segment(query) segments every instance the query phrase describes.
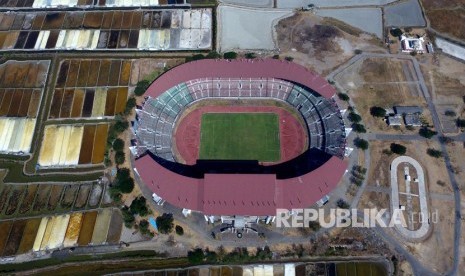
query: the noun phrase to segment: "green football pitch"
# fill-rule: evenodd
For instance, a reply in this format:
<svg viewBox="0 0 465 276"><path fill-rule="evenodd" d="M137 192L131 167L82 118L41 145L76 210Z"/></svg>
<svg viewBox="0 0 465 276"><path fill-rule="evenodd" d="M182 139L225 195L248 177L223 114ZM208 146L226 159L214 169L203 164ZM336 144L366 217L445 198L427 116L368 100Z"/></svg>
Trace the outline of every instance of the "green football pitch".
<svg viewBox="0 0 465 276"><path fill-rule="evenodd" d="M269 113L207 113L202 115L201 124L200 159L209 160L256 160L264 162L275 162L280 160L279 120L277 114Z"/></svg>

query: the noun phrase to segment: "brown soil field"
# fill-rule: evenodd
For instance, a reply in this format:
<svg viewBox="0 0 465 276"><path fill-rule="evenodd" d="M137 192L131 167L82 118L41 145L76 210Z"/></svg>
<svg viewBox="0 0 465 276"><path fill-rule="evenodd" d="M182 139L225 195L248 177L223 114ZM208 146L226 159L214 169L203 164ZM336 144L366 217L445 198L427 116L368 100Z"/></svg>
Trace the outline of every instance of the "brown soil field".
<svg viewBox="0 0 465 276"><path fill-rule="evenodd" d="M99 12L89 12L85 14L83 25L86 28L99 28L101 25L103 18L103 13Z"/></svg>
<svg viewBox="0 0 465 276"><path fill-rule="evenodd" d="M67 78L66 83L66 87L75 87L77 80L79 69L80 64L79 60L71 60Z"/></svg>
<svg viewBox="0 0 465 276"><path fill-rule="evenodd" d="M89 60L81 60L80 64L79 73L76 86L79 87L85 87L89 77L89 73L91 72L91 61Z"/></svg>
<svg viewBox="0 0 465 276"><path fill-rule="evenodd" d="M10 232L9 238L5 246L2 257L3 256L11 256L15 255L19 247L23 234L24 230L26 226L26 220L20 220L14 222L12 228Z"/></svg>
<svg viewBox="0 0 465 276"><path fill-rule="evenodd" d="M95 211L91 211L93 212L89 212L85 213L82 222L81 230L79 234L78 243L80 246L84 246L89 244L91 242L93 231L97 216L97 212Z"/></svg>
<svg viewBox="0 0 465 276"><path fill-rule="evenodd" d="M26 224L19 247L16 254L23 254L30 251L32 249L38 229L40 224L41 218L37 218L35 219L29 219Z"/></svg>
<svg viewBox="0 0 465 276"><path fill-rule="evenodd" d="M113 13L111 12L107 13L104 13L104 15L101 27L104 29L106 29L110 28L113 17Z"/></svg>
<svg viewBox="0 0 465 276"><path fill-rule="evenodd" d="M0 194L0 214L3 213L4 208L7 206L7 202L11 191L12 190L12 186L10 185L3 185L3 187Z"/></svg>
<svg viewBox="0 0 465 276"><path fill-rule="evenodd" d="M5 221L0 223L0 255L3 255L4 248L7 242L11 228L12 228L13 222L11 221Z"/></svg>
<svg viewBox="0 0 465 276"><path fill-rule="evenodd" d="M121 74L119 82L119 85L123 86L127 86L129 84L129 80L131 71L131 62L132 61L124 60L122 64L121 70Z"/></svg>
<svg viewBox="0 0 465 276"><path fill-rule="evenodd" d="M23 95L23 89L16 89L13 93L12 103L8 112L8 116L16 117L19 111L19 109L20 105L17 103L20 103Z"/></svg>
<svg viewBox="0 0 465 276"><path fill-rule="evenodd" d="M111 63L111 61L109 60L101 60L101 62L98 79L97 85L100 86L106 86L108 83L109 74Z"/></svg>
<svg viewBox="0 0 465 276"><path fill-rule="evenodd" d="M13 188L13 190L9 198L8 204L5 211L5 215L9 216L14 214L16 212L18 205L26 190L26 186L22 185L21 185Z"/></svg>
<svg viewBox="0 0 465 276"><path fill-rule="evenodd" d="M69 118L72 106L74 94L74 89L65 89L64 93L63 98L62 104L60 110L60 118Z"/></svg>
<svg viewBox="0 0 465 276"><path fill-rule="evenodd" d="M128 95L128 89L125 87L119 87L118 89L116 103L115 107L114 114L118 114L123 112L125 109L126 104Z"/></svg>
<svg viewBox="0 0 465 276"><path fill-rule="evenodd" d="M133 29L139 29L141 25L142 19L142 12L140 11L138 11L134 13L131 25L132 30Z"/></svg>
<svg viewBox="0 0 465 276"><path fill-rule="evenodd" d="M12 49L16 43L17 40L19 36L19 32L10 32L6 37L3 46L4 49Z"/></svg>
<svg viewBox="0 0 465 276"><path fill-rule="evenodd" d="M52 186L53 185L42 185L40 189L38 191L36 199L34 203L33 210L36 211L40 211L44 209L47 204L50 193Z"/></svg>
<svg viewBox="0 0 465 276"><path fill-rule="evenodd" d="M91 163L92 159L92 154L94 146L94 141L95 137L96 127L95 125L87 125L83 127L85 128L84 129L79 160L79 164L87 164Z"/></svg>
<svg viewBox="0 0 465 276"><path fill-rule="evenodd" d="M432 28L440 32L445 33L460 39L465 40L465 28L464 24L462 24L465 18L465 0L448 0L444 1L432 0L421 0L427 17L430 22Z"/></svg>
<svg viewBox="0 0 465 276"><path fill-rule="evenodd" d="M75 208L82 208L86 206L87 200L89 196L90 191L92 186L90 185L80 185L79 191L74 205Z"/></svg>
<svg viewBox="0 0 465 276"><path fill-rule="evenodd" d="M79 117L80 117L82 112L84 99L86 93L85 92L83 89L76 89L74 92L73 106L72 107L70 116L74 118Z"/></svg>
<svg viewBox="0 0 465 276"><path fill-rule="evenodd" d="M89 72L89 74L87 82L87 86L90 87L95 86L97 85L98 77L100 70L100 61L98 60L92 60L91 62L91 66Z"/></svg>
<svg viewBox="0 0 465 276"><path fill-rule="evenodd" d="M67 185L65 188L64 194L62 198L61 205L64 208L68 208L72 207L76 197L77 192L79 188L79 186L77 185Z"/></svg>
<svg viewBox="0 0 465 276"><path fill-rule="evenodd" d="M107 91L105 109L105 116L111 116L115 114L115 109L117 97L118 90L115 88L109 88Z"/></svg>
<svg viewBox="0 0 465 276"><path fill-rule="evenodd" d="M12 83L12 87L23 87L27 74L29 70L29 63L17 63L19 64L11 65L17 68L17 70L15 73L14 83Z"/></svg>
<svg viewBox="0 0 465 276"><path fill-rule="evenodd" d="M111 62L111 66L109 80L108 85L112 86L116 86L118 83L120 74L121 66L121 60L112 60Z"/></svg>
<svg viewBox="0 0 465 276"><path fill-rule="evenodd" d="M28 111L28 117L34 118L37 117L38 113L38 110L41 102L42 92L40 89L34 89L34 90L32 94L31 100Z"/></svg>
<svg viewBox="0 0 465 276"><path fill-rule="evenodd" d="M133 15L135 13L131 12L124 12L123 16L122 27L124 29L129 29L131 26Z"/></svg>
<svg viewBox="0 0 465 276"><path fill-rule="evenodd" d="M63 100L64 90L62 89L55 89L54 96L53 94L52 105L51 103L49 118L59 118L60 114L61 105Z"/></svg>
<svg viewBox="0 0 465 276"><path fill-rule="evenodd" d="M92 115L92 111L94 102L95 94L95 90L93 89L86 89L86 92L83 105L82 112L82 117L89 117Z"/></svg>
<svg viewBox="0 0 465 276"><path fill-rule="evenodd" d="M56 85L54 85L58 88L63 88L65 85L68 74L68 72L70 65L70 61L68 60L64 60L61 64L59 73L56 81Z"/></svg>
<svg viewBox="0 0 465 276"><path fill-rule="evenodd" d="M97 127L96 131L94 144L92 156L92 163L95 164L99 164L103 162L108 132L108 124L98 124Z"/></svg>
<svg viewBox="0 0 465 276"><path fill-rule="evenodd" d="M12 89L7 89L6 91L5 89L5 94L3 98L2 103L0 107L0 116L6 116L8 113L13 96Z"/></svg>
<svg viewBox="0 0 465 276"><path fill-rule="evenodd" d="M32 24L32 28L38 30L42 27L45 20L46 16L45 14L37 14L34 19L34 20Z"/></svg>
<svg viewBox="0 0 465 276"><path fill-rule="evenodd" d="M115 210L112 215L110 223L109 231L107 237L107 243L111 244L115 244L119 243L121 235L121 233L123 225L123 221L120 212Z"/></svg>
<svg viewBox="0 0 465 276"><path fill-rule="evenodd" d="M54 12L56 13L48 13L45 17L43 24L43 29L57 29L61 27L63 23L65 17L65 13L58 13Z"/></svg>
<svg viewBox="0 0 465 276"><path fill-rule="evenodd" d="M3 18L2 19L0 30L4 31L5 30L9 30L11 27L13 23L15 18L15 14L4 14Z"/></svg>
<svg viewBox="0 0 465 276"><path fill-rule="evenodd" d="M117 29L121 28L121 24L123 19L123 12L121 11L115 11L113 15L113 20L111 26L112 29Z"/></svg>
<svg viewBox="0 0 465 276"><path fill-rule="evenodd" d="M370 142L372 150L371 155L371 164L370 171L367 173L368 185L376 185L377 180L382 187L390 187L390 172L389 170L392 160L399 155L393 154L390 155L382 153L382 151L389 148L391 143L394 142L403 145L407 147L406 155L416 159L421 165L425 173L425 180L428 192L433 192L443 194L450 194L452 191L444 161L442 158L435 158L427 155L426 150L429 148L440 148L437 142L430 140L426 140L424 141L407 142L391 141L372 141ZM442 181L446 183L444 186L438 185L438 181Z"/></svg>
<svg viewBox="0 0 465 276"><path fill-rule="evenodd" d="M63 185L53 185L50 196L48 201L47 208L48 210L53 211L57 206L60 201L65 186Z"/></svg>
<svg viewBox="0 0 465 276"><path fill-rule="evenodd" d="M21 117L26 117L28 113L30 102L31 104L32 93L33 95L33 90L31 89L25 89L23 95L23 96L19 105L18 116Z"/></svg>
<svg viewBox="0 0 465 276"><path fill-rule="evenodd" d="M36 196L36 195L39 185L28 185L26 190L25 195L23 199L19 208L19 214L24 214L30 210L31 210L32 205Z"/></svg>
<svg viewBox="0 0 465 276"><path fill-rule="evenodd" d="M80 28L82 25L85 13L67 13L63 24L63 29L73 29Z"/></svg>

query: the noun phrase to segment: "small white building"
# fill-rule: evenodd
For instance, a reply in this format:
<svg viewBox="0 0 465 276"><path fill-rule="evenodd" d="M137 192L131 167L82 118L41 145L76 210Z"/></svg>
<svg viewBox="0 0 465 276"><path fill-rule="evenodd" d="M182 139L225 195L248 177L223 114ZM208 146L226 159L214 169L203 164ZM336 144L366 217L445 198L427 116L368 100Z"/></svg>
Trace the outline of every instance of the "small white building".
<svg viewBox="0 0 465 276"><path fill-rule="evenodd" d="M408 37L405 35L401 35L401 42L402 52L407 53L415 52L420 53L425 53L425 48L424 37L414 38L416 37Z"/></svg>

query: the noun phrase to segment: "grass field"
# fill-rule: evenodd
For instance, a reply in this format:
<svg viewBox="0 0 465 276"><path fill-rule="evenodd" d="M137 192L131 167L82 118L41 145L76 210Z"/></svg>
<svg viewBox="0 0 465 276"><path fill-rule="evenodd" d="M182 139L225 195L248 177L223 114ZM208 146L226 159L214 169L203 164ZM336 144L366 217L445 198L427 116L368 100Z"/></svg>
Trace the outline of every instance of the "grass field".
<svg viewBox="0 0 465 276"><path fill-rule="evenodd" d="M200 159L213 160L256 160L264 162L275 162L280 160L279 120L277 114L269 113L208 113L202 115L201 126Z"/></svg>

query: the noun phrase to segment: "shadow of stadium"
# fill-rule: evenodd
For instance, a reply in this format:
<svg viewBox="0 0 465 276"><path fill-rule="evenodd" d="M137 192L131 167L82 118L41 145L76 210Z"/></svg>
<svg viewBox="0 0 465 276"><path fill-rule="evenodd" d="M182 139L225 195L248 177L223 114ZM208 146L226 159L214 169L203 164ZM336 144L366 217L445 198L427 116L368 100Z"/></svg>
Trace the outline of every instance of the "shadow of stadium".
<svg viewBox="0 0 465 276"><path fill-rule="evenodd" d="M166 160L157 156L150 152L146 152L155 161L165 168L183 176L201 179L206 174L275 174L277 179L285 179L297 177L304 175L320 167L333 156L317 148L311 148L294 159L278 164L266 166L260 165L258 161L254 160L197 160L196 165L186 165Z"/></svg>

